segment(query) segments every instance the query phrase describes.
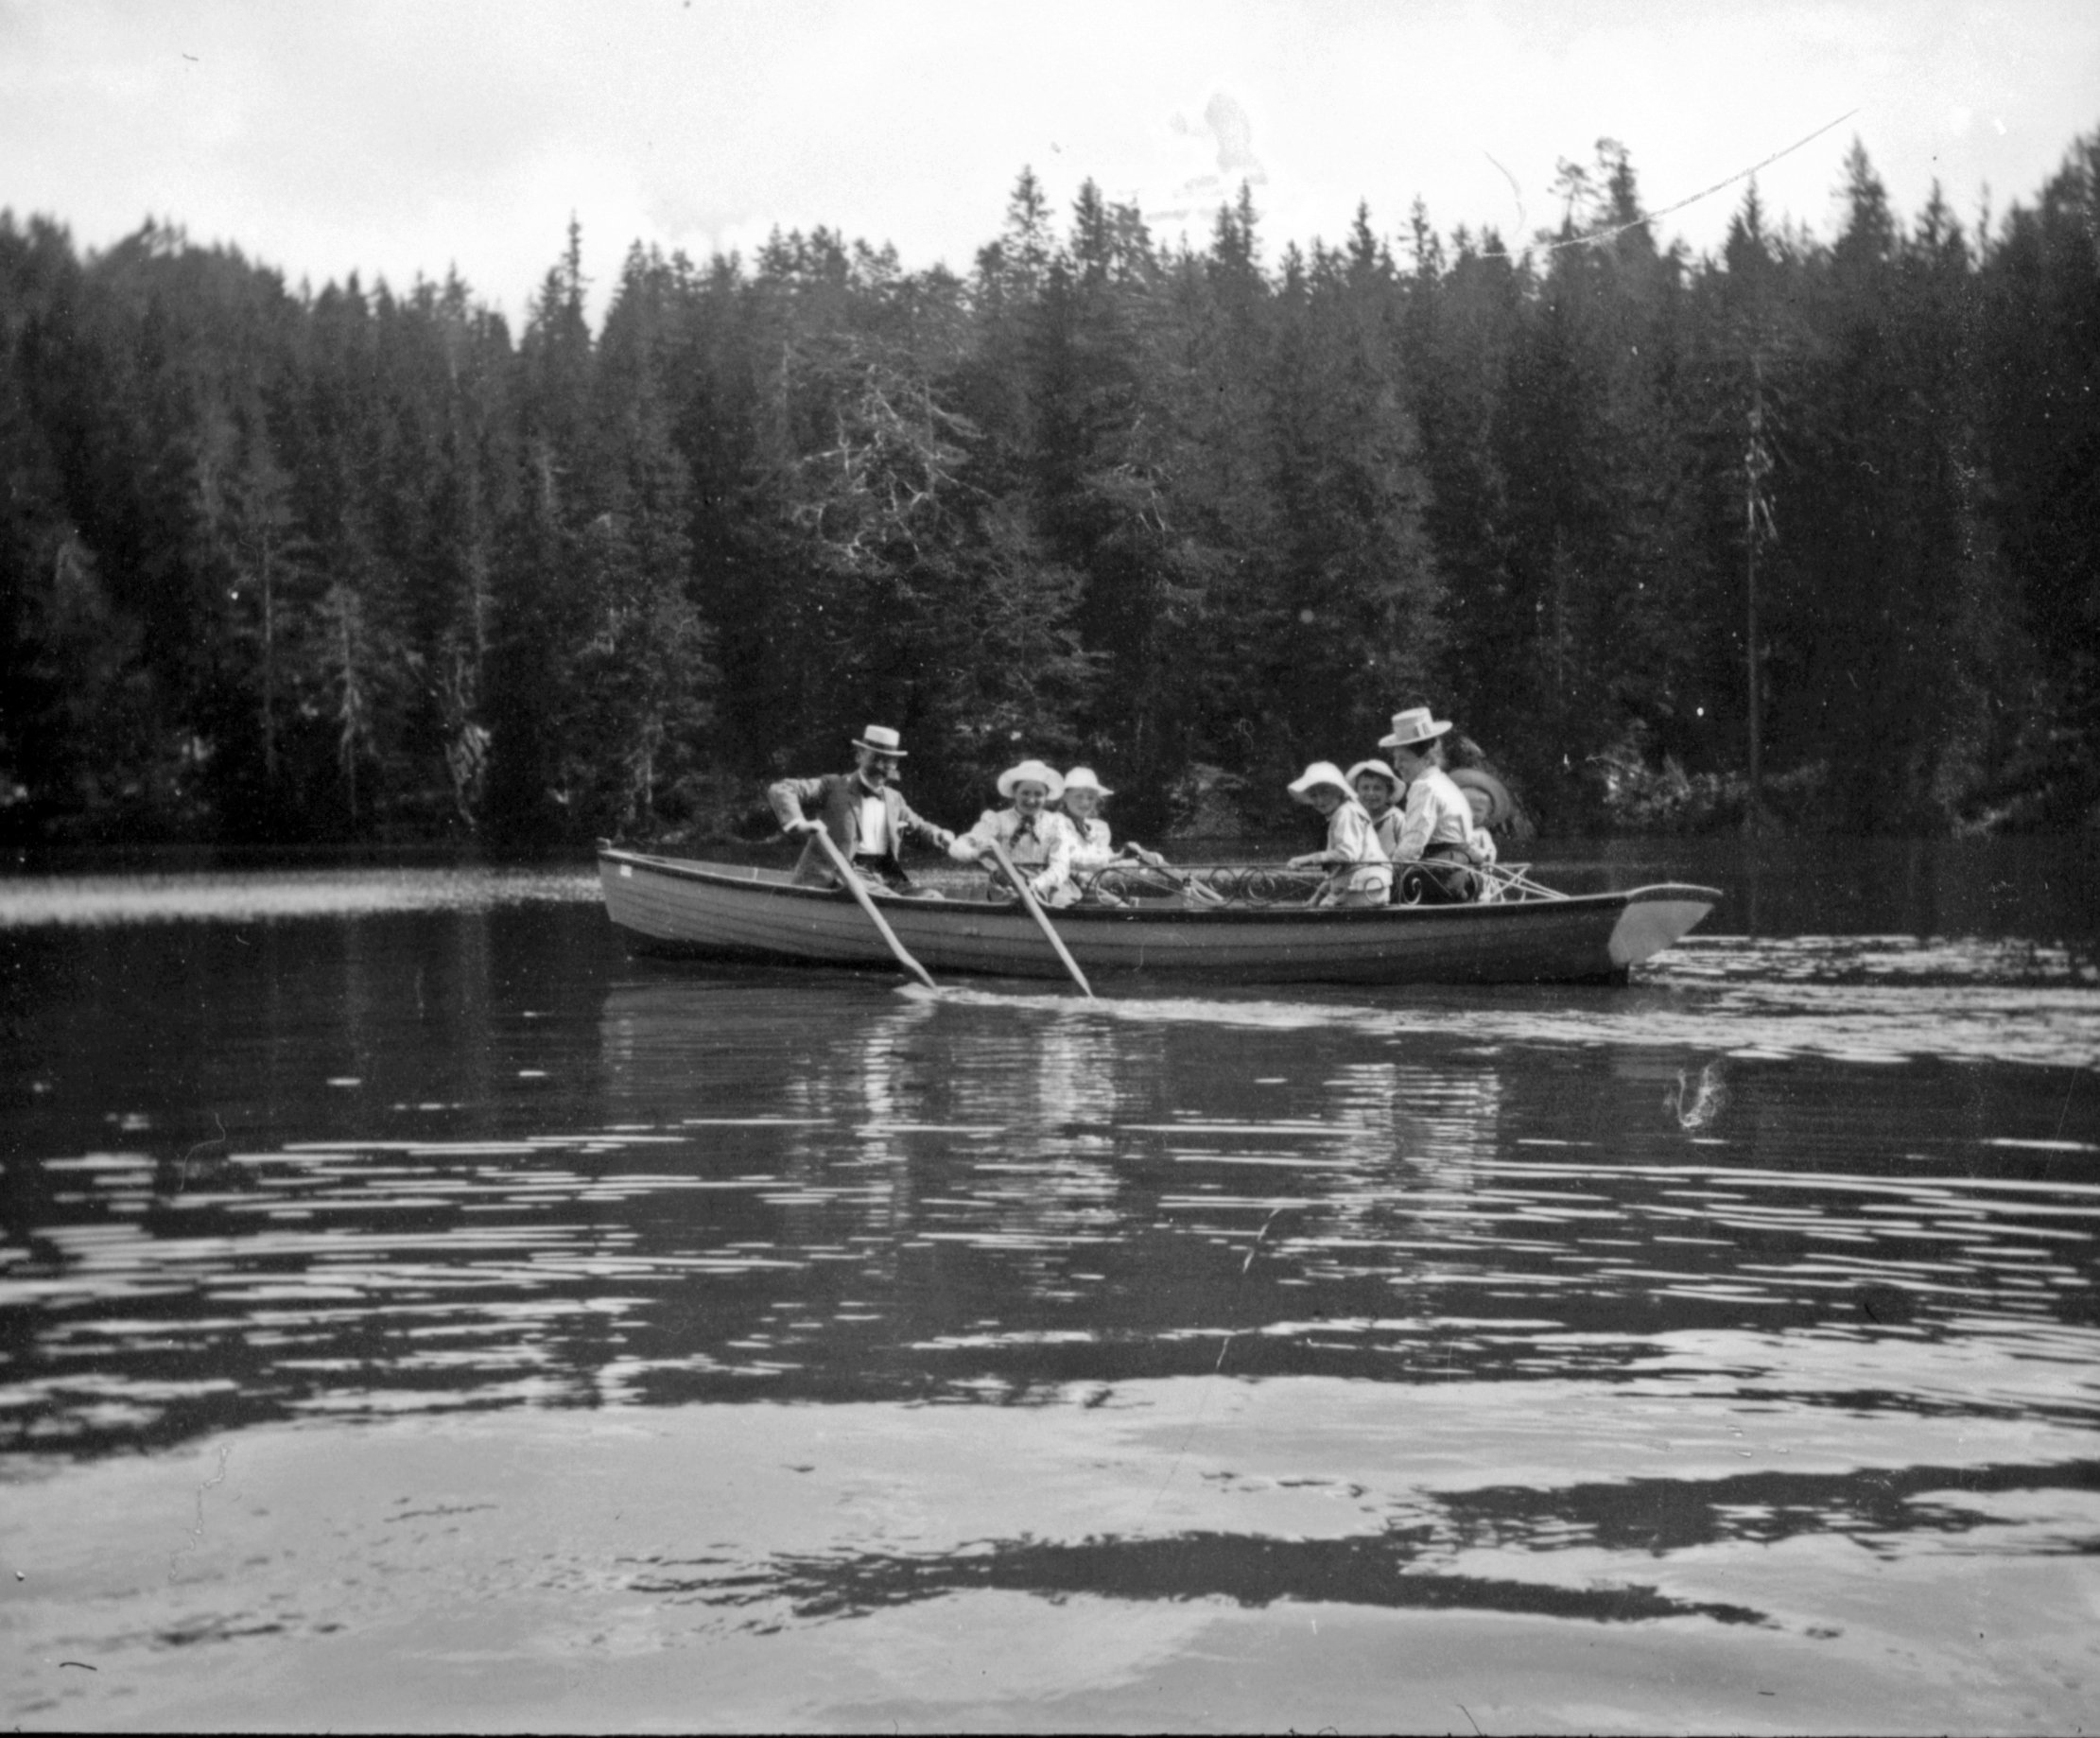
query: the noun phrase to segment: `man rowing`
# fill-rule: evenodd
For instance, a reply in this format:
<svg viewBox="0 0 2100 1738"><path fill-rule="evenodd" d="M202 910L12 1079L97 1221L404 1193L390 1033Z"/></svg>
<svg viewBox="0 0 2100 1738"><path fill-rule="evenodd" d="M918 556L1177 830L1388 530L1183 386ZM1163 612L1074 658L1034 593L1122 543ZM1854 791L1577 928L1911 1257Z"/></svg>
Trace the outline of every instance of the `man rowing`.
<svg viewBox="0 0 2100 1738"><path fill-rule="evenodd" d="M768 789L769 801L785 833L809 836L793 878L799 884L830 886L838 880L815 834L825 832L874 892L910 897L941 897L936 891L916 887L903 870L897 848L905 837L911 836L943 852L954 844L956 835L916 815L894 785L895 771L905 755L897 730L871 723L854 742L856 764L853 773L777 781ZM815 819L806 812L805 804L815 808Z"/></svg>

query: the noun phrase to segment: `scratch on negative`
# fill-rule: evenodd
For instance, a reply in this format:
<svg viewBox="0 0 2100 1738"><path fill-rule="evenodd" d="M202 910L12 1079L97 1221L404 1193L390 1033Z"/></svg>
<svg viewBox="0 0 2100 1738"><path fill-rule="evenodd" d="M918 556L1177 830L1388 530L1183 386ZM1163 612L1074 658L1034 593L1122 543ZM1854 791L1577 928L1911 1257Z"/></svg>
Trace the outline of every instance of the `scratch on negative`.
<svg viewBox="0 0 2100 1738"><path fill-rule="evenodd" d="M1207 1406L1209 1393L1207 1385L1199 1399L1198 1407L1165 1478L1154 1495L1146 1512L1143 1524L1149 1524L1154 1510L1177 1473ZM1293 1209L1288 1207L1278 1207L1272 1210L1259 1228L1242 1263L1241 1278L1244 1278L1270 1228L1280 1215ZM1226 1356L1239 1330L1230 1330L1225 1334L1213 1368L1213 1376L1221 1375Z"/></svg>
<svg viewBox="0 0 2100 1738"><path fill-rule="evenodd" d="M226 1477L229 1448L222 1445L217 1451L218 1465L213 1477L200 1483L195 1497L196 1511L194 1524L184 1541L170 1556L169 1580L173 1581L181 1556L198 1548L200 1543L204 1528L204 1493L223 1483Z"/></svg>

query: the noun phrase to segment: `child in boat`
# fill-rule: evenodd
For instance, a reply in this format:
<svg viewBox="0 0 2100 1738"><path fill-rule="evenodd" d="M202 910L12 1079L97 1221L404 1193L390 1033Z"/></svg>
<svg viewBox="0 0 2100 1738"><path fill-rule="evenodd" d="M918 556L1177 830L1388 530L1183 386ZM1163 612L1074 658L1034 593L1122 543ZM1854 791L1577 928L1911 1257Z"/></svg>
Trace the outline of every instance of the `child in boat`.
<svg viewBox="0 0 2100 1738"><path fill-rule="evenodd" d="M1389 902L1393 870L1363 807L1352 793L1344 773L1331 762L1315 762L1288 788L1295 799L1320 811L1328 820L1328 840L1324 850L1292 858L1288 865L1293 869L1323 868L1329 872L1311 900L1314 905L1352 907L1380 906Z"/></svg>
<svg viewBox="0 0 2100 1738"><path fill-rule="evenodd" d="M1407 786L1393 767L1381 759L1372 758L1359 762L1348 770L1346 779L1364 808L1388 857L1394 856L1399 840L1404 816L1398 805Z"/></svg>
<svg viewBox="0 0 2100 1738"><path fill-rule="evenodd" d="M1060 887L1069 885L1074 836L1066 819L1046 806L1063 794L1065 780L1055 770L1033 757L1004 771L998 779L998 790L1010 805L1003 809L986 809L969 831L957 837L947 849L951 858L963 863L984 860L994 842L1002 845L1038 900L1053 900ZM1003 887L1003 877L994 876L994 890ZM1078 896L1075 889L1063 904Z"/></svg>
<svg viewBox="0 0 2100 1738"><path fill-rule="evenodd" d="M1050 902L1061 906L1082 899L1119 905L1123 900L1092 878L1102 870L1130 860L1157 870L1168 870L1167 860L1131 841L1119 849L1113 845L1109 824L1098 814L1102 802L1112 794L1089 767L1076 766L1065 773L1062 803L1064 818L1072 837L1067 878L1054 892Z"/></svg>
<svg viewBox="0 0 2100 1738"><path fill-rule="evenodd" d="M1434 720L1429 707L1414 707L1393 716L1393 730L1380 744L1393 751L1393 764L1407 785L1406 807L1398 841L1391 855L1394 862L1402 866L1394 891L1397 902L1412 904L1465 903L1481 897L1484 878L1475 871L1496 861L1497 848L1491 835L1479 823L1469 800L1444 770L1443 738L1451 728L1451 721Z"/></svg>

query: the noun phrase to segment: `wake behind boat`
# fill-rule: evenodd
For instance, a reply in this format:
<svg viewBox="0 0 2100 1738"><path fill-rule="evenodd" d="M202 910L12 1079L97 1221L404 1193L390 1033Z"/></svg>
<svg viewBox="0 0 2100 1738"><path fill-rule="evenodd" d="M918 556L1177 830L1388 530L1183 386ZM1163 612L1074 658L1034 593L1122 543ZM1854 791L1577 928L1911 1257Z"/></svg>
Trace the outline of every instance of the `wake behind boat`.
<svg viewBox="0 0 2100 1738"><path fill-rule="evenodd" d="M1214 905L1140 896L1123 904L1070 906L1050 914L1057 934L1088 975L1258 982L1407 983L1609 982L1675 943L1707 915L1721 895L1712 888L1670 883L1608 894L1565 896L1508 874L1493 901L1434 906L1308 907L1304 878L1263 867L1214 866L1187 872L1221 900ZM608 914L639 951L673 956L886 967L895 964L888 945L847 891L799 884L785 871L665 858L602 845L598 858ZM954 898L879 900L882 914L909 952L932 972L1054 978L1066 971L1027 912L1005 900Z"/></svg>

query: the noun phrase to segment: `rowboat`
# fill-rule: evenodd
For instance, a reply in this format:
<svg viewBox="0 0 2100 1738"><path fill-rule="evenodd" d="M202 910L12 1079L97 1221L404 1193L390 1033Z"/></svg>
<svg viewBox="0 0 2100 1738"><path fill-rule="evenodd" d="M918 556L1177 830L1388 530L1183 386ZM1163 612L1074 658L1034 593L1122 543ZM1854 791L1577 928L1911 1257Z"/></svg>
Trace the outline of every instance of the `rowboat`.
<svg viewBox="0 0 2100 1738"><path fill-rule="evenodd" d="M1135 895L1121 905L1079 905L1050 913L1056 931L1089 977L1150 977L1232 982L1451 983L1623 981L1629 968L1674 944L1707 914L1721 895L1716 889L1674 883L1571 896L1539 888L1525 876L1504 877L1492 903L1356 909L1309 908L1303 901L1310 881L1271 869L1223 866L1188 872L1210 889L1218 903ZM598 863L609 917L639 952L673 956L892 968L894 955L865 912L843 890L797 885L784 870L690 861L602 845ZM938 899L882 898L879 908L904 947L930 971L1036 978L1064 976L1064 968L1030 917L1011 903L980 895ZM978 878L965 890L981 895L985 883Z"/></svg>

